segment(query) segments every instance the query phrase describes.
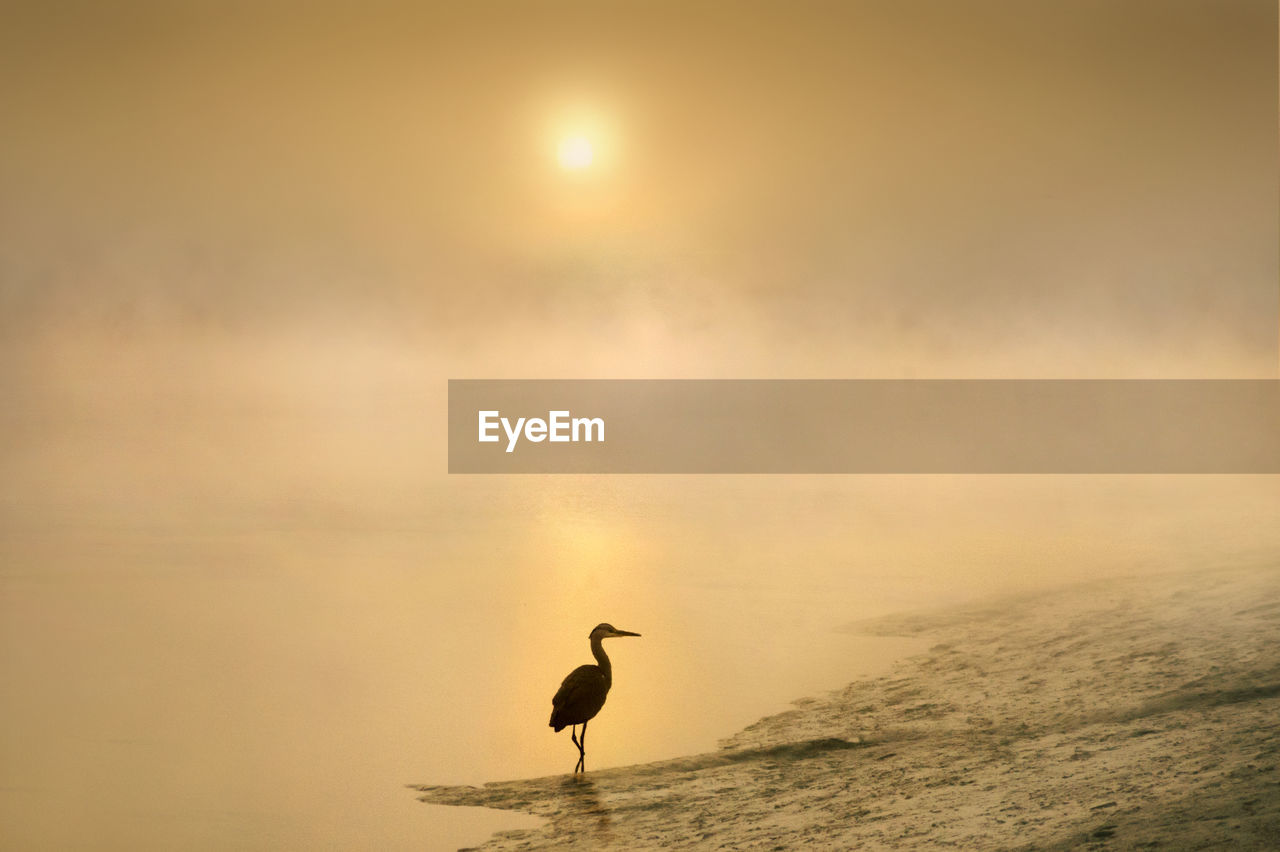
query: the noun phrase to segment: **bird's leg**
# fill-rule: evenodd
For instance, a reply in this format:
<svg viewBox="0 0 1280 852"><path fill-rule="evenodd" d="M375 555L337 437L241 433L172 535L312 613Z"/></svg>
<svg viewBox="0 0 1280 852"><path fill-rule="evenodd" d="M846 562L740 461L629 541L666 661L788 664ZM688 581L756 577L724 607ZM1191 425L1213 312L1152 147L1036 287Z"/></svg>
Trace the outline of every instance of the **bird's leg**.
<svg viewBox="0 0 1280 852"><path fill-rule="evenodd" d="M584 722L579 745L580 753L580 765L581 763L583 773L585 774L585 736L587 728L587 722Z"/></svg>
<svg viewBox="0 0 1280 852"><path fill-rule="evenodd" d="M578 748L580 755L579 759L573 770L575 775L581 769L585 771L583 766L584 750L576 735L576 725L571 727L571 739L574 745ZM585 725L584 727L584 738L585 736Z"/></svg>

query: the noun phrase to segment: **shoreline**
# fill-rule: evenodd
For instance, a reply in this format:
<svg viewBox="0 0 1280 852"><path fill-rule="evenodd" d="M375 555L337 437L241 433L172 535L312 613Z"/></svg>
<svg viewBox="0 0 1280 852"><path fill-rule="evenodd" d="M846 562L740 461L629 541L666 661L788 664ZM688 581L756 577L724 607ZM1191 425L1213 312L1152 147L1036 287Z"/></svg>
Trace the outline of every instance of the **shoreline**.
<svg viewBox="0 0 1280 852"><path fill-rule="evenodd" d="M628 849L691 845L709 848L790 848L798 844L880 848L1101 849L1280 848L1280 565L1274 563L1105 580L944 609L876 618L843 628L875 635L928 637L929 651L898 661L887 674L796 702L793 709L761 719L724 741L717 751L646 764L593 771L582 778L563 775L471 786L413 786L422 802L513 810L545 818L541 827L494 834L481 848L495 850L557 848Z"/></svg>

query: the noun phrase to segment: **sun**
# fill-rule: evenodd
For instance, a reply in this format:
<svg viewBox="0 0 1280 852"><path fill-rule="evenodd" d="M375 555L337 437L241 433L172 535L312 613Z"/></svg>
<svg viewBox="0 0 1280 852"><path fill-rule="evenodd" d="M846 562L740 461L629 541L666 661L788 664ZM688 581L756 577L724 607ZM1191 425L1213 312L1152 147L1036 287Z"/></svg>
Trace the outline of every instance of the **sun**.
<svg viewBox="0 0 1280 852"><path fill-rule="evenodd" d="M594 161L594 151L591 142L586 138L580 135L572 135L564 138L560 141L557 152L557 157L560 164L565 170L578 171L588 168Z"/></svg>

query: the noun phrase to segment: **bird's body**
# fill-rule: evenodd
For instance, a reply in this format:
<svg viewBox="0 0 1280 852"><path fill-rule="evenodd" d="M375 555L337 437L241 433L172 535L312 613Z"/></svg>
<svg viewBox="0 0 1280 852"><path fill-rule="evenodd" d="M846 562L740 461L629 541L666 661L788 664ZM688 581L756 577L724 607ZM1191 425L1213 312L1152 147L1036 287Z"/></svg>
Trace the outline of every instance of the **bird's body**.
<svg viewBox="0 0 1280 852"><path fill-rule="evenodd" d="M603 707L612 684L612 670L610 660L603 651L602 639L640 635L632 632L618 630L611 625L603 623L592 630L590 636L592 653L597 661L596 665L583 665L577 668L566 677L552 700L553 708L549 723L557 733L567 726L573 727L582 724L581 742L575 730L571 730L571 738L579 752L579 759L574 771L585 771L585 734L587 722L596 716Z"/></svg>
<svg viewBox="0 0 1280 852"><path fill-rule="evenodd" d="M582 665L565 678L553 699L553 710L549 724L558 732L566 726L584 724L596 715L604 705L611 685L611 672L597 665Z"/></svg>

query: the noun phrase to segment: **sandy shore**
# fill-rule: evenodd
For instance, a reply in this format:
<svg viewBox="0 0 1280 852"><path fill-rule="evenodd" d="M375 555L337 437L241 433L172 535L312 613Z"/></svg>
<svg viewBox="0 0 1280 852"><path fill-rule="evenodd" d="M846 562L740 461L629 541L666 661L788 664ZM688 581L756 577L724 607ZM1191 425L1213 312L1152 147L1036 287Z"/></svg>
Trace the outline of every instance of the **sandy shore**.
<svg viewBox="0 0 1280 852"><path fill-rule="evenodd" d="M1280 850L1280 563L1102 582L960 609L883 619L849 627L863 632L936 637L930 652L901 662L889 676L857 683L756 723L728 740L718 752L652 764L471 787L417 787L424 802L517 810L547 818L542 828L495 835L483 849L772 849L817 848L1016 850L1108 849L1203 849Z"/></svg>

